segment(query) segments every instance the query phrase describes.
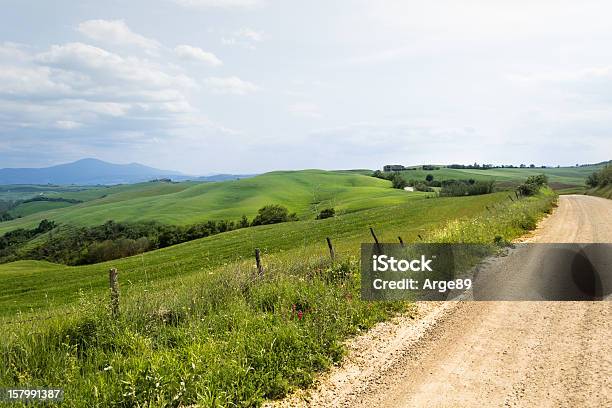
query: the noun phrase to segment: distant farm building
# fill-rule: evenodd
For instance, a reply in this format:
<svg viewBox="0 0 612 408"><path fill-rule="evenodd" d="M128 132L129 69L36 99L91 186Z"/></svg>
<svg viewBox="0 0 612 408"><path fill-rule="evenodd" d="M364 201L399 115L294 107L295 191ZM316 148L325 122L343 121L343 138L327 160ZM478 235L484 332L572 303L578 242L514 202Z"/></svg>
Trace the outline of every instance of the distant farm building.
<svg viewBox="0 0 612 408"><path fill-rule="evenodd" d="M383 170L385 172L397 171L401 171L407 169L402 165L384 165Z"/></svg>

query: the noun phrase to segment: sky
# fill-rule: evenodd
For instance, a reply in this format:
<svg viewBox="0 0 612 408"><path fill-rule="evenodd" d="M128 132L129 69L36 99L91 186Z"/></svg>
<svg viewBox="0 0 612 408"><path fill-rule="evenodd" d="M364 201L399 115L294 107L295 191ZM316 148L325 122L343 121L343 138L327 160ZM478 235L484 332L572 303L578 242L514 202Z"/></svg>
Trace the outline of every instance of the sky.
<svg viewBox="0 0 612 408"><path fill-rule="evenodd" d="M378 168L385 164L468 163L563 165L597 162L612 159L612 32L609 20L612 4L606 1L402 1L151 0L64 1L0 0L0 167L41 167L91 157L117 163L136 162L189 174L254 173L283 169L321 168L325 169Z"/></svg>

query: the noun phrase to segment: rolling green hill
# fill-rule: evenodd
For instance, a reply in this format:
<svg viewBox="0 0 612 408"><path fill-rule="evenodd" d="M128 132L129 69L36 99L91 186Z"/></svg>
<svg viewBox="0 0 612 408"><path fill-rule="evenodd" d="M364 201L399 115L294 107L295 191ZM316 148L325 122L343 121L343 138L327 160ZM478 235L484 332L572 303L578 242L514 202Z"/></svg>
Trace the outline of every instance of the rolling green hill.
<svg viewBox="0 0 612 408"><path fill-rule="evenodd" d="M543 174L548 175L550 184L555 188L561 188L573 186L584 186L586 177L604 165L593 165L595 166L573 167L547 168L496 168L484 170L474 169L454 169L441 166L439 170L409 170L401 172L403 177L408 180L415 179L420 180L424 180L427 174L432 174L435 180L441 181L451 179L467 179L472 178L476 180L496 180L500 185L518 183L525 180L528 176Z"/></svg>
<svg viewBox="0 0 612 408"><path fill-rule="evenodd" d="M313 219L321 209L331 206L339 213L397 204L427 196L422 193L410 193L393 189L390 182L359 174L344 172L330 172L317 170L274 172L246 179L213 183L145 183L115 187L104 190L100 189L71 194L68 198L83 199L83 195L92 196L106 190L108 194L99 198L69 207L40 212L15 220L0 224L0 233L21 227L31 228L44 218L63 224L84 225L102 224L108 220L121 221L141 221L150 220L168 224L183 225L210 220L238 220L243 214L252 219L259 208L267 204L280 203L303 219Z"/></svg>
<svg viewBox="0 0 612 408"><path fill-rule="evenodd" d="M254 247L259 247L267 255L291 251L297 254L304 250L313 251L313 244L317 252L324 254L326 250L325 237L332 237L339 252L349 249L353 252L361 242L371 242L369 226L376 228L380 239L395 243L399 234L408 242L415 240L418 234L423 235L455 218L468 217L484 211L486 207L508 201L506 192L481 196L423 199L355 212L323 220L310 220L246 228L224 233L127 258L92 265L72 267L36 261L22 261L0 265L0 314L12 314L19 310L23 312L70 303L78 298L80 290L104 293L107 285L107 269L113 266L122 270L122 280L129 281L131 285L142 285L149 281L156 281L213 269L244 258L251 259Z"/></svg>
<svg viewBox="0 0 612 408"><path fill-rule="evenodd" d="M548 189L535 196L511 201L504 192L478 196L423 199L348 213L333 218L293 222L240 229L124 259L90 266L70 267L43 262L23 261L0 265L0 324L9 329L0 333L0 382L13 388L61 384L65 392L66 407L117 406L260 406L266 399L281 398L294 388L311 386L317 374L341 360L344 340L401 311L410 313L414 310L409 302L372 302L360 300L358 252L360 242L372 242L368 227L374 227L381 241L394 242L401 235L407 243L422 237L430 242L490 242L517 237L532 227L551 207L556 196ZM108 313L108 268L118 267L121 292L121 311L117 317ZM264 275L256 274L252 257L254 247L263 249ZM330 261L324 239L330 236L337 251L335 263Z"/></svg>
<svg viewBox="0 0 612 408"><path fill-rule="evenodd" d="M33 202L27 202L20 204L8 212L14 217L22 217L30 215L37 213L51 210L56 209L68 207L75 204L69 202L63 201L37 201Z"/></svg>

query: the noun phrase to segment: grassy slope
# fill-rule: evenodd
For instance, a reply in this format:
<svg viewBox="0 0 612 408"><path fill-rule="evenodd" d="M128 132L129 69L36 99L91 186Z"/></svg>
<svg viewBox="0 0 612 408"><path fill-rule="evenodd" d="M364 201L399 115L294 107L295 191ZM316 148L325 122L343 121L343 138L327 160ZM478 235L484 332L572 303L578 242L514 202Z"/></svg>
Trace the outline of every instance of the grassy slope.
<svg viewBox="0 0 612 408"><path fill-rule="evenodd" d="M73 203L65 202L37 201L39 202L33 202L23 203L14 208L9 212L14 218L19 216L23 217L31 215L37 213L56 209L68 207L74 205Z"/></svg>
<svg viewBox="0 0 612 408"><path fill-rule="evenodd" d="M370 209L323 220L312 220L249 228L232 231L137 256L95 265L69 267L33 261L25 261L0 265L0 315L59 306L72 302L79 296L79 290L91 290L102 294L107 287L107 269L115 266L122 272L122 280L129 281L134 285L144 284L145 280L152 281L211 269L242 258L251 259L254 247L259 247L267 255L283 251L298 250L315 245L322 254L326 249L324 242L325 237L331 237L340 252L349 248L353 250L362 241L367 242L371 240L368 229L371 225L377 230L380 239L394 242L399 234L408 242L451 219L477 214L486 207L508 199L503 192L491 195L456 198L443 198L414 200L402 205ZM44 273L37 273L40 267Z"/></svg>
<svg viewBox="0 0 612 408"><path fill-rule="evenodd" d="M545 174L549 177L549 181L553 183L579 185L584 185L584 181L586 177L601 166L586 166L581 167L547 168L543 169L539 168L530 169L510 168L482 170L468 169L452 169L443 167L438 170L429 171L421 170L412 170L402 172L406 179L416 179L423 180L427 174L432 174L436 180L459 179L467 179L472 178L476 180L487 180L494 179L500 182L520 182L532 175Z"/></svg>
<svg viewBox="0 0 612 408"><path fill-rule="evenodd" d="M484 196L417 200L401 206L367 210L321 221L309 221L253 228L227 233L117 262L122 286L122 316L114 321L87 291L105 294L107 264L81 268L70 268L46 263L20 262L0 267L0 293L11 293L2 299L2 310L15 303L46 308L44 291L50 303L74 301L78 287L86 290L70 310L72 314L44 321L5 326L12 329L0 333L0 383L11 385L62 385L66 392L66 406L76 407L109 406L178 406L197 402L203 406L257 406L266 398L281 397L292 387L312 384L314 375L340 359L343 339L410 306L400 302L366 302L359 300L358 264L346 258L357 254L359 241L370 240L367 226L374 226L382 240L393 241L401 234L408 243L421 233L427 239L455 242L467 239L490 243L497 234L509 240L531 227L551 205L552 194L509 202L502 193ZM237 255L250 256L254 244L265 248L265 277L253 281L253 262L230 262ZM326 253L323 237L330 234L338 248L340 261L333 267L320 256ZM46 285L46 289L37 292L32 288ZM144 286L145 275L152 283ZM447 222L462 217L463 221ZM300 318L296 310L305 312Z"/></svg>
<svg viewBox="0 0 612 408"><path fill-rule="evenodd" d="M608 186L596 188L594 189L588 189L586 193L590 195L593 195L605 198L612 199L612 185L608 185Z"/></svg>
<svg viewBox="0 0 612 408"><path fill-rule="evenodd" d="M258 209L266 204L281 203L297 213L302 218L313 218L323 207L332 206L339 212L349 212L386 205L400 204L411 199L422 197L423 193L408 193L390 188L390 182L358 174L315 170L290 172L274 172L251 178L234 181L196 184L190 183L169 184L159 183L145 183L145 187L125 186L123 191L119 191L102 198L67 208L38 213L31 216L0 224L0 233L20 227L33 227L44 217L62 224L93 225L101 224L108 220L127 221L155 220L163 223L184 225L214 219L238 220L243 214L251 218L255 215Z"/></svg>

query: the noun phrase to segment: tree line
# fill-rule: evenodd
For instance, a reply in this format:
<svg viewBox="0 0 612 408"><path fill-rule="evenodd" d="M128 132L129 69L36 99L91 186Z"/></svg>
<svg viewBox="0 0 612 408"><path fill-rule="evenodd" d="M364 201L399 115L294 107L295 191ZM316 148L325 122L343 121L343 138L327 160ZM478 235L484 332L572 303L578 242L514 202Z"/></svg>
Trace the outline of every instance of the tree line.
<svg viewBox="0 0 612 408"><path fill-rule="evenodd" d="M155 222L116 222L112 220L100 225L87 227L59 226L52 221L42 220L37 227L30 229L21 228L6 233L0 237L0 263L26 259L42 260L69 265L78 265L91 264L130 256L245 227L294 221L298 220L297 214L289 212L284 206L271 204L260 208L251 222L244 214L240 220L213 220L186 226L168 225ZM323 210L317 218L321 219L336 215L332 208Z"/></svg>

